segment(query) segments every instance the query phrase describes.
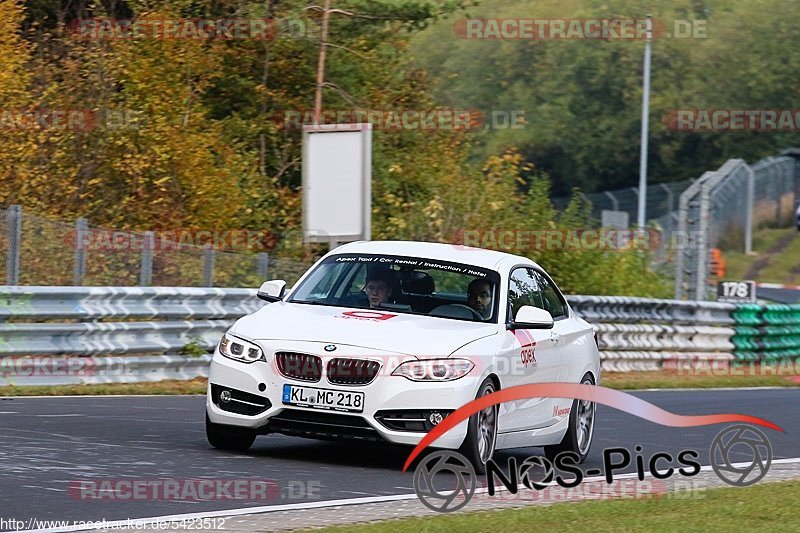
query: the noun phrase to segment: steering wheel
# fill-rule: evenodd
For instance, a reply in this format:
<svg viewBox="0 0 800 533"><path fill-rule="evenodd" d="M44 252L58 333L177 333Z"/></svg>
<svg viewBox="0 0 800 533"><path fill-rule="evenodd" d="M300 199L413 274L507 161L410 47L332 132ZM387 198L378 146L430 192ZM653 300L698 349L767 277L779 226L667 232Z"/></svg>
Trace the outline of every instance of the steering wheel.
<svg viewBox="0 0 800 533"><path fill-rule="evenodd" d="M462 309L462 308L468 310L471 314L473 318L478 320L482 322L486 319L478 312L472 308L466 305L460 304L447 304L447 307Z"/></svg>

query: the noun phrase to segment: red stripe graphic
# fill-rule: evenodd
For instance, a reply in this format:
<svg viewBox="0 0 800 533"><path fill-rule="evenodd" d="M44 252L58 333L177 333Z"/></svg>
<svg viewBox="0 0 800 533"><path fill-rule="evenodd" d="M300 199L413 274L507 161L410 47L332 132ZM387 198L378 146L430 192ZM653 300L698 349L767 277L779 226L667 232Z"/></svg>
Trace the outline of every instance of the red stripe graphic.
<svg viewBox="0 0 800 533"><path fill-rule="evenodd" d="M524 329L516 329L513 333L516 338L520 344L522 348L530 346L535 346L536 344L532 334L528 330Z"/></svg>
<svg viewBox="0 0 800 533"><path fill-rule="evenodd" d="M690 427L735 422L751 423L784 432L782 428L767 420L750 415L736 414L717 414L690 416L674 414L630 394L615 390L593 385L560 383L542 383L517 386L501 390L469 402L448 416L423 438L410 454L403 468L405 472L415 458L427 447L449 430L479 411L498 404L522 399L544 397L586 400L611 407L665 426L678 427Z"/></svg>

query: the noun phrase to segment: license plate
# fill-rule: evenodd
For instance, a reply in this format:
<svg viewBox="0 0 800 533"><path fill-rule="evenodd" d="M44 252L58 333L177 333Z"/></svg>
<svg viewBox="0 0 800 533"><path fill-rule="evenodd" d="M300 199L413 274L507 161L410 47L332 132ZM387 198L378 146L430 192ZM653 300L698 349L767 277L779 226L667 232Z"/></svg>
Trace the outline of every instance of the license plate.
<svg viewBox="0 0 800 533"><path fill-rule="evenodd" d="M320 409L341 411L348 412L363 412L364 400L364 392L348 391L348 392L310 387L284 384L282 399L283 404Z"/></svg>

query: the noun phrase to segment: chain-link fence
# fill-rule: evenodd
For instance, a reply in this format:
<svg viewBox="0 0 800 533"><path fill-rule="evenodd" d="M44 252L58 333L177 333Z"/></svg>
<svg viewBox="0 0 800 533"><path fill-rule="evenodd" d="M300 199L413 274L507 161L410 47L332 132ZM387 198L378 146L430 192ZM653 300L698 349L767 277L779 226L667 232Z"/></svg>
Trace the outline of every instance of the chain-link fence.
<svg viewBox="0 0 800 533"><path fill-rule="evenodd" d="M163 286L256 287L268 279L283 279L292 285L311 263L314 255L297 259L291 253L230 251L217 246L221 240L225 246L233 241L252 244L266 232L222 232L187 230L168 232L127 232L92 226L83 218L71 223L54 220L29 213L16 204L0 209L0 261L6 268L0 272L0 285ZM303 245L296 239L295 247Z"/></svg>
<svg viewBox="0 0 800 533"><path fill-rule="evenodd" d="M648 224L655 224L662 232L662 239L665 243L677 229L677 223L678 201L681 193L687 189L694 180L685 180L674 182L650 184L647 189L646 198L646 208ZM583 198L591 204L591 217L594 223L602 222L602 211L626 212L631 223L635 223L638 207L638 187L631 187L624 189L583 194ZM557 209L562 210L569 204L570 197L553 198L553 204ZM656 250L656 261L665 261L663 250Z"/></svg>
<svg viewBox="0 0 800 533"><path fill-rule="evenodd" d="M706 172L699 179L648 185L646 210L648 225L655 225L661 232L661 246L653 251L653 264L665 272L671 273L674 264L676 298L707 299L711 288L707 283L711 249L716 248L752 252L752 232L759 227L783 227L791 224L800 194L800 149L785 150L779 157L768 157L750 166L742 160L731 160L714 172ZM596 224L602 220L604 210L627 213L630 226L635 222L638 206L638 188L631 188L586 194L582 197L591 203L591 223ZM557 198L552 201L557 208L564 210L571 198Z"/></svg>
<svg viewBox="0 0 800 533"><path fill-rule="evenodd" d="M716 171L706 173L681 195L679 214L679 231L688 238L679 249L677 261L675 284L675 298L709 299L713 290L709 283L708 268L711 258L711 249L718 248L742 251L749 254L752 250L753 229L762 226L782 227L791 223L800 187L800 159L783 155L764 159L750 166L740 159L729 160Z"/></svg>
<svg viewBox="0 0 800 533"><path fill-rule="evenodd" d="M90 226L86 218L67 223L24 212L19 205L0 209L0 261L6 268L0 271L0 283L7 285L181 286L253 287L268 279L284 279L291 286L323 250L309 251L297 234L277 245L259 247L270 251L244 253L202 242L198 235L209 232L186 230L171 237L163 232L128 232ZM750 251L753 228L766 225L779 226L790 224L800 192L800 150L789 150L779 157L770 157L749 166L740 160L731 160L715 172L706 172L700 179L649 185L647 192L647 219L661 230L661 248L654 250L653 261L661 270L675 268L675 298L693 297L700 300L707 296L707 262L712 247ZM630 188L583 195L591 203L593 224L600 222L604 211L626 212L630 221L635 221L638 205L638 188ZM247 231L242 237L245 243L257 242L264 232ZM564 210L570 198L553 199L556 208ZM189 243L182 238L189 234Z"/></svg>
<svg viewBox="0 0 800 533"><path fill-rule="evenodd" d="M623 189L584 194L583 198L591 203L591 217L597 220L601 220L603 210L621 211L627 212L631 221L635 221L638 208L638 187L632 187ZM677 211L677 204L680 194L690 185L693 180L687 180L676 182L650 184L647 189L646 202L647 216L649 220L657 220ZM553 205L562 211L570 201L570 197L553 198Z"/></svg>

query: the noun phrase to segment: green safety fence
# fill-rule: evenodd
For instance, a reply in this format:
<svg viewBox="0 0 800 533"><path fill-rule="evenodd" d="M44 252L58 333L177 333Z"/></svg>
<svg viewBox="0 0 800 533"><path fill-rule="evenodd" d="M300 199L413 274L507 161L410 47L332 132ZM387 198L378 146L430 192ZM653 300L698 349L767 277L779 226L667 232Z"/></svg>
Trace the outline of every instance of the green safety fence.
<svg viewBox="0 0 800 533"><path fill-rule="evenodd" d="M756 304L741 304L731 313L735 321L735 333L731 340L734 345L734 356L736 361L762 361L773 362L785 359L800 357L800 304L787 305L781 304L760 305Z"/></svg>

